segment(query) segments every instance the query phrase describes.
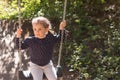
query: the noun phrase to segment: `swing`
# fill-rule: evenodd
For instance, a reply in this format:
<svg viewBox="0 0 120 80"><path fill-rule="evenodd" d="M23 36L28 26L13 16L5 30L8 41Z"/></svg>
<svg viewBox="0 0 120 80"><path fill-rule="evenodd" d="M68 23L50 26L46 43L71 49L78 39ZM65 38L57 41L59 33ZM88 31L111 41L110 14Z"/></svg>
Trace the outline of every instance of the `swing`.
<svg viewBox="0 0 120 80"><path fill-rule="evenodd" d="M22 68L21 53L20 49L21 50L20 48L21 44L19 40L19 51L18 49L19 55L18 53L20 60L19 65L18 63L19 68L17 76L17 80L33 80L33 78L29 70L24 71L26 70L23 71ZM62 80L63 73L62 75L63 71L62 73L62 68L60 64L61 58L62 48L63 42L63 38L64 34L63 36L64 32L62 29L61 41L60 42L59 52L58 59L58 63L56 69L57 73L57 77L61 79L59 80ZM20 4L21 4L20 0L18 0L19 16L18 18L19 24L19 28L21 28L21 8ZM64 5L63 19L64 20L65 20L66 10L67 0L65 0ZM45 73L43 76L43 79L46 79Z"/></svg>

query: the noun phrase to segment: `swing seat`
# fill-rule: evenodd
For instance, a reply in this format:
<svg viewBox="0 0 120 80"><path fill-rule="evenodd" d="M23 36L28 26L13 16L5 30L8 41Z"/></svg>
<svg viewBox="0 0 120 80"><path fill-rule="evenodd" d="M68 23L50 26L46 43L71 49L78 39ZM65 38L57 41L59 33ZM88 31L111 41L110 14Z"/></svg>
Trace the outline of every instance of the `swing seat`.
<svg viewBox="0 0 120 80"><path fill-rule="evenodd" d="M31 72L29 70L25 70L23 71L19 71L18 75L19 77L18 76L19 79L17 80L33 80L33 78ZM44 73L43 75L43 79L46 79L46 77Z"/></svg>
<svg viewBox="0 0 120 80"><path fill-rule="evenodd" d="M57 73L57 77L62 77L63 76L63 72L61 71L63 71L61 66L57 66L56 69Z"/></svg>
<svg viewBox="0 0 120 80"><path fill-rule="evenodd" d="M18 74L18 80L33 80L32 74L31 74L29 70L24 70L26 71L19 71Z"/></svg>

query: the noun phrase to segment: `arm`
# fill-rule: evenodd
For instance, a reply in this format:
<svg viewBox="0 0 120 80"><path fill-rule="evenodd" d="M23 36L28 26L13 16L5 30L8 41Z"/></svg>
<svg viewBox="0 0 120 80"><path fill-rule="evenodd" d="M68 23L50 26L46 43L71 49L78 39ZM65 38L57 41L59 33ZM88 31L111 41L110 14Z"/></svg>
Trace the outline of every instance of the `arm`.
<svg viewBox="0 0 120 80"><path fill-rule="evenodd" d="M29 41L29 39L27 39L23 41L20 40L20 38L16 38L16 46L18 50L20 46L20 49L25 49L29 47L28 43Z"/></svg>
<svg viewBox="0 0 120 80"><path fill-rule="evenodd" d="M66 31L65 29L66 25L66 21L65 20L61 22L59 26L59 32L57 36L56 37L56 42L60 41L61 39L62 34L63 34L63 38L64 40L66 33L65 35Z"/></svg>
<svg viewBox="0 0 120 80"><path fill-rule="evenodd" d="M29 46L27 44L28 40L26 39L25 41L21 42L20 38L23 30L20 28L18 28L16 32L16 46L19 50L19 47L21 47L21 49L25 49Z"/></svg>

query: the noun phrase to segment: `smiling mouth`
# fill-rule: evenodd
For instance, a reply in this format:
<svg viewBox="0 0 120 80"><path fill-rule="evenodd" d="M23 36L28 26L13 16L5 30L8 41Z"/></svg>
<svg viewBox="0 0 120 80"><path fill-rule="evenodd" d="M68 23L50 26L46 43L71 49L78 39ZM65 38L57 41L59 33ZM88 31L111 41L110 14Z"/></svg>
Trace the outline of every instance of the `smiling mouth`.
<svg viewBox="0 0 120 80"><path fill-rule="evenodd" d="M34 34L37 36L39 36L39 34Z"/></svg>

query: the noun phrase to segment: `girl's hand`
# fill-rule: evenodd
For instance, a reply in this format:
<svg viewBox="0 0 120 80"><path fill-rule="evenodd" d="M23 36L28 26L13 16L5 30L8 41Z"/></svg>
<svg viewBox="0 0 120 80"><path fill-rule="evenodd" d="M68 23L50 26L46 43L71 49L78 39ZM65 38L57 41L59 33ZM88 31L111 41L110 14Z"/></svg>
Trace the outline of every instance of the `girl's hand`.
<svg viewBox="0 0 120 80"><path fill-rule="evenodd" d="M66 26L66 21L65 20L61 22L59 28L61 30L63 30Z"/></svg>
<svg viewBox="0 0 120 80"><path fill-rule="evenodd" d="M16 37L19 38L20 38L23 30L20 28L18 28L16 32Z"/></svg>

